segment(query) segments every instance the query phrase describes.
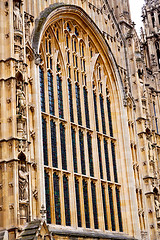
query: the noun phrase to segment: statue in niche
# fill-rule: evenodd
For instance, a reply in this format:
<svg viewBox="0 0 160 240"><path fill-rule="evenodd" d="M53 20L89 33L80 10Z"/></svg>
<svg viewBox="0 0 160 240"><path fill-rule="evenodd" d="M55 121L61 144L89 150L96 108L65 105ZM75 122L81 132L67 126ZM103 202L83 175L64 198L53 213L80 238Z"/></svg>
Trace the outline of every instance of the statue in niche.
<svg viewBox="0 0 160 240"><path fill-rule="evenodd" d="M21 115L25 115L26 103L24 90L23 92L23 86L21 81L20 80L17 84L17 93L16 91L17 99L17 105L16 103L17 107L17 114Z"/></svg>
<svg viewBox="0 0 160 240"><path fill-rule="evenodd" d="M20 169L19 170L19 197L22 202L27 202L29 199L29 194L28 187L29 189L28 182L29 182L28 179L29 174L26 170L26 165L24 164L22 164Z"/></svg>
<svg viewBox="0 0 160 240"><path fill-rule="evenodd" d="M22 31L22 15L20 11L20 3L19 2L15 2L13 11L13 15L14 29L17 30Z"/></svg>
<svg viewBox="0 0 160 240"><path fill-rule="evenodd" d="M158 196L155 196L155 201L154 199L155 204L155 208L156 214L157 219L160 220L160 203L158 199Z"/></svg>

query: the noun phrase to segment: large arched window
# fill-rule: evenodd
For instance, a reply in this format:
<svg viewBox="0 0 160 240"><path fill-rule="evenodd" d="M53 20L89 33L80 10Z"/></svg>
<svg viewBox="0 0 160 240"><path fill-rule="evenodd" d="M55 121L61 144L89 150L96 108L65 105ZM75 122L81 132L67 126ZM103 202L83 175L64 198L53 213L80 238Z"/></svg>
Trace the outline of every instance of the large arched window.
<svg viewBox="0 0 160 240"><path fill-rule="evenodd" d="M101 229L113 231L123 231L120 196L121 194L121 184L118 180L117 153L118 145L114 130L116 126L112 112L114 105L112 102L109 80L106 65L95 43L90 40L92 38L78 22L65 18L56 22L52 22L45 32L42 38L40 47L41 63L39 69L39 77L42 123L44 163L47 213L47 219L48 223L61 225L82 227L86 228ZM115 219L117 213L119 222ZM75 206L76 210L72 208Z"/></svg>

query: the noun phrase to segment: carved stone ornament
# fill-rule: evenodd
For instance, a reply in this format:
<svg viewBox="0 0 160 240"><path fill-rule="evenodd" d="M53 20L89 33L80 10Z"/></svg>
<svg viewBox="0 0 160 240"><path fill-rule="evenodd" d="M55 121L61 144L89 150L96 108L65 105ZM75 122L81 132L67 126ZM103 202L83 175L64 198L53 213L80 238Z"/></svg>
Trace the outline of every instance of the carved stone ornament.
<svg viewBox="0 0 160 240"><path fill-rule="evenodd" d="M21 202L28 202L29 198L29 186L28 181L29 183L28 178L29 174L26 170L26 165L24 164L22 164L19 170L19 198Z"/></svg>
<svg viewBox="0 0 160 240"><path fill-rule="evenodd" d="M155 204L155 208L157 220L159 220L160 222L160 203L158 199L158 196L155 196L155 201L154 199Z"/></svg>
<svg viewBox="0 0 160 240"><path fill-rule="evenodd" d="M15 2L13 11L13 15L14 29L20 31L22 31L22 15L20 11L20 3L19 2Z"/></svg>

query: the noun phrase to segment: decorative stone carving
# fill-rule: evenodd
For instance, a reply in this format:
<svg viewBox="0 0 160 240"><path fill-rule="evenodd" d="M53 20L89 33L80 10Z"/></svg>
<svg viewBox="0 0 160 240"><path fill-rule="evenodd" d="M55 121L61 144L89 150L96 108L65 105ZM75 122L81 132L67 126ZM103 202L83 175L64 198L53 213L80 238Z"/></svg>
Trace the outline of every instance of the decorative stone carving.
<svg viewBox="0 0 160 240"><path fill-rule="evenodd" d="M19 2L15 2L14 6L13 15L14 29L20 31L22 31L22 15L20 11L20 3Z"/></svg>
<svg viewBox="0 0 160 240"><path fill-rule="evenodd" d="M23 92L23 83L20 81L18 81L17 86L17 93L16 91L17 99L17 106L16 104L17 108L17 114L23 116L25 115L26 103L24 90Z"/></svg>
<svg viewBox="0 0 160 240"><path fill-rule="evenodd" d="M28 187L29 189L28 181L28 177L29 173L26 170L26 165L24 164L22 164L20 169L19 170L19 198L21 202L27 202L29 199L29 192Z"/></svg>
<svg viewBox="0 0 160 240"><path fill-rule="evenodd" d="M160 203L158 199L158 196L155 196L155 201L154 199L155 204L155 208L157 220L160 220Z"/></svg>

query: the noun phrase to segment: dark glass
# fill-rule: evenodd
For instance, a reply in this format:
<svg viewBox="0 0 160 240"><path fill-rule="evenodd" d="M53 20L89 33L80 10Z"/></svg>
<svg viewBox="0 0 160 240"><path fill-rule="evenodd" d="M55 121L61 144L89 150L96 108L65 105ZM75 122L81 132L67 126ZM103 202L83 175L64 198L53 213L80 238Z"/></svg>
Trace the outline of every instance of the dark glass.
<svg viewBox="0 0 160 240"><path fill-rule="evenodd" d="M47 130L46 121L42 116L42 130L43 144L43 153L44 161L44 165L48 165L48 156L47 141Z"/></svg>
<svg viewBox="0 0 160 240"><path fill-rule="evenodd" d="M50 121L51 135L51 139L52 155L52 166L58 168L57 155L57 148L56 133L56 125L54 121L52 120Z"/></svg>
<svg viewBox="0 0 160 240"><path fill-rule="evenodd" d="M101 141L97 135L98 148L99 160L100 174L101 179L103 179L103 172L102 161L101 148Z"/></svg>
<svg viewBox="0 0 160 240"><path fill-rule="evenodd" d="M45 96L44 81L44 73L41 67L39 67L39 71L40 83L40 90L41 104L41 111L45 112Z"/></svg>
<svg viewBox="0 0 160 240"><path fill-rule="evenodd" d="M60 132L61 146L61 150L62 164L62 169L67 170L67 163L66 152L66 148L65 133L65 128L63 124L61 122L60 124Z"/></svg>
<svg viewBox="0 0 160 240"><path fill-rule="evenodd" d="M104 107L104 103L103 98L100 94L99 98L100 96L100 101L101 113L102 125L103 133L106 134L106 129L105 118Z"/></svg>
<svg viewBox="0 0 160 240"><path fill-rule="evenodd" d="M98 116L97 103L97 98L95 92L93 92L94 104L95 115L96 127L96 131L99 131Z"/></svg>
<svg viewBox="0 0 160 240"><path fill-rule="evenodd" d="M110 173L110 166L109 161L108 148L108 144L105 138L104 140L104 144L105 158L106 167L107 179L109 182L111 180Z"/></svg>
<svg viewBox="0 0 160 240"><path fill-rule="evenodd" d="M92 182L91 181L91 185L92 197L93 211L94 221L94 225L95 229L98 229L98 220L97 207L96 192L96 188L94 183Z"/></svg>
<svg viewBox="0 0 160 240"><path fill-rule="evenodd" d="M88 195L88 186L87 182L83 179L83 188L84 202L85 215L86 227L86 228L90 228L90 217L89 210Z"/></svg>
<svg viewBox="0 0 160 240"><path fill-rule="evenodd" d="M68 179L64 174L63 178L63 182L64 196L65 213L66 226L70 226L71 225L70 216L70 209L69 194L69 190Z"/></svg>
<svg viewBox="0 0 160 240"><path fill-rule="evenodd" d="M108 114L109 126L110 132L110 136L113 137L113 132L112 121L111 110L110 101L108 97L107 98L107 104Z"/></svg>
<svg viewBox="0 0 160 240"><path fill-rule="evenodd" d="M77 110L78 124L81 125L82 125L82 121L81 110L80 95L80 90L78 85L77 84L75 85L76 97Z"/></svg>
<svg viewBox="0 0 160 240"><path fill-rule="evenodd" d="M76 134L74 128L71 128L72 140L72 151L73 157L74 171L75 172L77 173L77 158L76 143Z"/></svg>
<svg viewBox="0 0 160 240"><path fill-rule="evenodd" d="M49 100L49 104L50 114L53 115L54 115L54 100L53 85L53 77L50 71L47 72L48 82L48 90Z"/></svg>
<svg viewBox="0 0 160 240"><path fill-rule="evenodd" d="M115 224L115 218L114 211L113 200L113 196L112 189L109 185L108 187L109 197L110 208L111 220L112 227L112 231L116 231Z"/></svg>
<svg viewBox="0 0 160 240"><path fill-rule="evenodd" d="M61 118L65 117L63 115L63 102L62 87L62 81L59 75L57 75L57 85L58 99L58 103L59 113L59 117Z"/></svg>
<svg viewBox="0 0 160 240"><path fill-rule="evenodd" d="M78 227L82 227L81 218L81 210L80 206L81 202L80 204L80 197L79 186L79 182L75 177L75 186L76 196L76 200L77 214Z"/></svg>
<svg viewBox="0 0 160 240"><path fill-rule="evenodd" d="M112 156L113 166L114 174L114 178L115 182L119 183L118 182L117 170L116 161L115 149L115 145L112 141L111 144Z"/></svg>
<svg viewBox="0 0 160 240"><path fill-rule="evenodd" d="M119 228L120 232L123 232L122 219L121 209L120 198L120 193L118 188L116 186L116 192L117 206L118 214L119 224Z"/></svg>
<svg viewBox="0 0 160 240"><path fill-rule="evenodd" d="M60 199L59 184L59 178L55 172L53 175L54 192L54 198L55 210L55 214L56 224L61 225L61 214Z"/></svg>
<svg viewBox="0 0 160 240"><path fill-rule="evenodd" d="M105 230L108 230L108 226L107 215L106 200L106 197L105 188L101 183L102 194L103 208L104 216Z"/></svg>
<svg viewBox="0 0 160 240"><path fill-rule="evenodd" d="M86 127L89 128L90 128L90 124L89 113L88 98L88 93L85 87L83 89L84 97L84 101L85 111L86 123Z"/></svg>
<svg viewBox="0 0 160 240"><path fill-rule="evenodd" d="M68 79L68 93L69 101L70 115L70 121L73 122L74 122L73 106L73 102L72 89L72 85L70 81Z"/></svg>
<svg viewBox="0 0 160 240"><path fill-rule="evenodd" d="M86 174L85 161L84 145L84 138L83 133L80 129L79 131L79 135L80 149L81 162L82 174L85 175Z"/></svg>
<svg viewBox="0 0 160 240"><path fill-rule="evenodd" d="M47 223L50 224L51 224L51 216L50 201L50 194L49 179L49 175L45 170L45 195L46 203L47 217Z"/></svg>
<svg viewBox="0 0 160 240"><path fill-rule="evenodd" d="M92 138L90 134L88 132L87 134L87 138L88 146L88 150L89 162L90 172L90 176L94 177L93 161L92 148Z"/></svg>

